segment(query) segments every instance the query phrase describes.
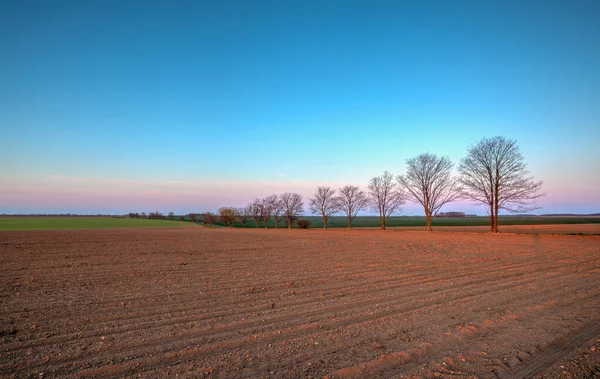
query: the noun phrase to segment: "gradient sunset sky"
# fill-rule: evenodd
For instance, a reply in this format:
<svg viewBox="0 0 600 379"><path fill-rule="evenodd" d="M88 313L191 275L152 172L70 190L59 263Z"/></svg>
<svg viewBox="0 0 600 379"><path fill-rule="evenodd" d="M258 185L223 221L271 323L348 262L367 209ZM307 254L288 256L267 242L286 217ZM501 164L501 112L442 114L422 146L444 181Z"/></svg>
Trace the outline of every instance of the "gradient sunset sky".
<svg viewBox="0 0 600 379"><path fill-rule="evenodd" d="M220 206L242 206L254 198L287 191L301 192L307 199L319 185L359 185L365 190L369 178L387 170L396 174L405 171L405 159L426 152L449 156L457 164L471 144L484 137L503 136L517 140L533 177L546 181L538 213L600 212L600 1L186 1L4 1L0 2L0 213L123 213L131 211L191 212L214 211ZM484 208L462 201L443 209L485 214ZM423 214L422 208L408 203L402 214Z"/></svg>

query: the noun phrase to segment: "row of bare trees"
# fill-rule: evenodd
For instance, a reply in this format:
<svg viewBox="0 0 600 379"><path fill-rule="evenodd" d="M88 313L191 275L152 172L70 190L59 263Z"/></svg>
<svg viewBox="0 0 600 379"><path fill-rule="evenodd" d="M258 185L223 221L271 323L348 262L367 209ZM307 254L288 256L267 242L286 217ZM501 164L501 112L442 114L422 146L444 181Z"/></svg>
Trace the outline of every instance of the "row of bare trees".
<svg viewBox="0 0 600 379"><path fill-rule="evenodd" d="M309 207L312 214L319 214L323 217L324 229L327 229L329 218L333 215L339 213L344 213L348 221L348 228L351 228L352 222L359 212L365 210L369 204L369 196L357 186L347 185L339 189L339 195L336 190L326 186L318 187L317 191L309 201Z"/></svg>
<svg viewBox="0 0 600 379"><path fill-rule="evenodd" d="M359 212L369 209L379 213L381 228L384 230L389 217L393 214L399 211L401 207L405 202L405 193L400 190L392 174L386 171L380 176L371 178L368 187L368 192L364 192L360 187L352 185L347 185L337 190L327 186L318 187L314 195L310 198L309 205L311 213L321 215L323 219L324 229L327 229L329 218L335 214L341 213L346 216L348 228L351 229L353 221Z"/></svg>
<svg viewBox="0 0 600 379"><path fill-rule="evenodd" d="M436 214L443 205L460 197L459 188L451 174L453 165L447 157L438 157L429 153L407 160L408 170L404 175L395 176L387 171L379 176L372 177L369 182L366 193L356 186L346 186L342 188L338 192L330 187L319 187L316 192L310 200L310 209L313 214L320 214L323 218L324 226L326 230L328 220L331 215L338 213L344 213L348 220L348 228L352 227L352 222L359 212L367 209L379 214L380 228L385 231L390 216L399 213L406 200L422 204L427 220L427 231L431 230L431 217Z"/></svg>
<svg viewBox="0 0 600 379"><path fill-rule="evenodd" d="M407 172L396 176L386 171L379 176L372 177L369 181L366 192L353 185L347 185L337 190L327 186L320 186L309 200L310 212L321 216L326 230L331 216L337 214L345 214L349 229L359 212L367 210L378 213L381 229L385 230L390 216L399 213L403 205L408 201L419 204L423 207L427 222L427 231L431 231L431 218L438 214L444 205L457 200L464 199L483 204L487 207L490 218L492 232L498 232L498 215L500 208L512 212L526 212L537 209L534 200L544 195L540 193L542 183L529 176L524 159L515 141L502 137L485 138L470 146L465 157L460 161L457 174L453 172L454 164L448 157L425 153L406 160ZM255 200L242 208L220 207L218 217L225 226L232 226L235 220L239 219L244 227L249 220L254 219L257 229L262 220L266 229L270 219L274 217L276 229L283 220L289 229L303 212L303 200L300 194L288 192ZM205 224L214 224L214 215L207 213L204 220Z"/></svg>
<svg viewBox="0 0 600 379"><path fill-rule="evenodd" d="M460 161L457 174L453 172L454 164L448 157L425 153L406 160L407 169L405 173L395 176L387 171L369 180L367 192L354 185L347 185L337 190L327 186L320 186L309 200L310 212L321 216L326 230L331 216L337 214L346 215L349 229L359 212L369 210L378 213L381 229L385 229L390 216L400 212L402 206L408 201L419 204L423 207L427 222L427 231L431 231L431 218L438 214L444 205L457 200L470 200L484 205L489 213L492 233L498 233L498 216L501 209L516 213L523 213L538 209L534 200L544 195L540 191L543 183L530 176L522 154L515 141L504 137L484 138L470 146L465 157ZM290 228L303 212L303 199L301 194L287 192L281 194L258 198L242 208L220 207L217 215L207 212L201 215L191 213L186 216L194 223L200 220L200 216L205 225L213 225L218 219L225 226L232 226L238 218L244 228L248 220L254 220L257 228L262 220L266 229L270 220L274 219L276 229L282 221ZM157 211L148 213L128 213L130 218L175 219L175 214L169 211L168 217ZM185 216L178 216L183 221Z"/></svg>
<svg viewBox="0 0 600 379"><path fill-rule="evenodd" d="M493 234L498 232L498 215L500 208L512 212L527 212L538 208L533 201L543 195L540 191L543 182L534 180L528 173L524 159L515 141L501 137L485 138L470 146L466 156L462 159L458 168L458 176L453 174L454 165L448 157L427 153L406 160L407 170L404 174L395 176L386 171L382 175L370 178L367 194L355 186L346 186L337 191L329 187L319 187L309 202L311 213L322 215L325 230L329 219L333 214L342 213L348 217L348 228L351 228L352 221L360 211L368 208L379 214L381 229L385 229L390 216L399 212L406 201L417 203L423 207L427 222L427 231L431 231L431 220L445 204L461 199L471 200L485 205L488 209Z"/></svg>
<svg viewBox="0 0 600 379"><path fill-rule="evenodd" d="M243 228L249 220L254 220L257 229L262 220L266 229L270 220L274 219L276 228L279 228L280 222L286 222L287 228L291 228L303 212L303 199L302 194L286 192L279 195L271 195L264 198L257 198L245 207L238 208L232 207L224 207L220 208L218 217L224 226L232 226L235 220L239 219Z"/></svg>

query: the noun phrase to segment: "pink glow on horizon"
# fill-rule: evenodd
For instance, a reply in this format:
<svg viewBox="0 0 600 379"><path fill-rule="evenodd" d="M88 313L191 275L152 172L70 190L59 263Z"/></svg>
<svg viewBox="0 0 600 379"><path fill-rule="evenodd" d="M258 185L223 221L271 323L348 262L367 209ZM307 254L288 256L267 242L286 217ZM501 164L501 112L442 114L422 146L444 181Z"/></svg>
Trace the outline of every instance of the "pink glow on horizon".
<svg viewBox="0 0 600 379"><path fill-rule="evenodd" d="M243 206L255 198L286 192L299 192L307 199L319 185L338 185L333 183L283 181L279 182L246 182L240 181L178 182L106 180L46 175L35 175L26 180L8 182L0 194L0 208L19 209L32 212L45 209L65 209L65 212L75 212L93 209L106 209L112 212L143 211L159 210L163 212L174 211L186 212L213 211L220 206Z"/></svg>
<svg viewBox="0 0 600 379"><path fill-rule="evenodd" d="M0 213L22 212L27 213L45 212L98 213L124 213L130 211L193 212L214 211L221 206L244 206L255 198L285 192L300 192L304 197L306 210L309 198L319 185L329 185L337 189L346 183L294 181L283 177L280 182L218 181L205 182L199 181L140 181L113 179L104 179L35 174L24 178L2 178L3 186L0 190ZM600 196L597 190L580 186L574 191L567 191L566 185L562 184L560 190L545 188L547 195L539 199L537 203L541 209L531 213L554 213L571 212L590 213L600 211ZM464 200L446 205L443 210L448 211L454 210L468 213L485 214L485 208L472 202ZM406 203L401 214L410 215L419 215L423 212L418 204ZM366 191L366 184L360 187Z"/></svg>

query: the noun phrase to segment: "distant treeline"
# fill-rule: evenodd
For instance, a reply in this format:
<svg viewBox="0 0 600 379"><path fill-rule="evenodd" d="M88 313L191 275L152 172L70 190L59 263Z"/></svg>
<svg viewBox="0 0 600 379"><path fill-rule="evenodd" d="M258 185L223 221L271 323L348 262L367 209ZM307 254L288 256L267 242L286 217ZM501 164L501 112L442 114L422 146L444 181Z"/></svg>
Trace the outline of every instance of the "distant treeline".
<svg viewBox="0 0 600 379"><path fill-rule="evenodd" d="M564 213L542 214L532 214L529 213L525 214L515 214L510 216L521 217L596 217L600 216L600 213L581 214L573 213Z"/></svg>
<svg viewBox="0 0 600 379"><path fill-rule="evenodd" d="M470 214L468 215L463 212L452 211L450 212L439 212L433 217L448 217L459 218L472 217L476 217L476 215L472 214Z"/></svg>

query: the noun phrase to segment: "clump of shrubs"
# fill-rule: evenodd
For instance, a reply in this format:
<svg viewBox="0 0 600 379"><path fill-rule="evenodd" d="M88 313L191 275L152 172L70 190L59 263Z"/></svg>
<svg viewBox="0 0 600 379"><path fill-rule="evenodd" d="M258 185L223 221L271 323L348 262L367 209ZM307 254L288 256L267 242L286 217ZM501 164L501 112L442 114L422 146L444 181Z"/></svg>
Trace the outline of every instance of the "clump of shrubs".
<svg viewBox="0 0 600 379"><path fill-rule="evenodd" d="M311 223L310 221L306 220L298 220L297 222L297 226L300 228L304 229L308 229L310 227Z"/></svg>

